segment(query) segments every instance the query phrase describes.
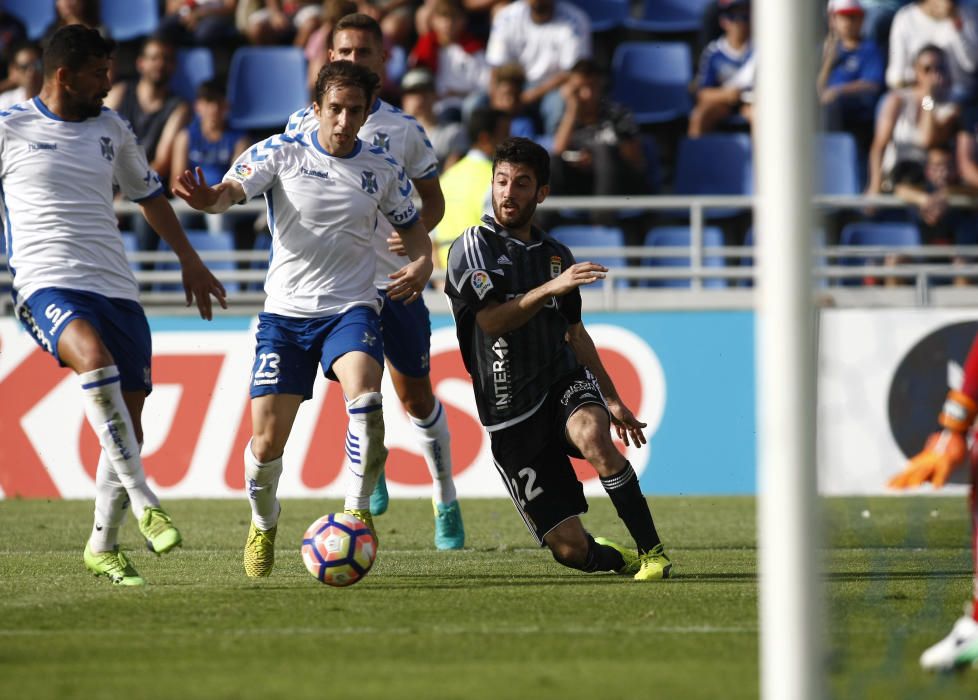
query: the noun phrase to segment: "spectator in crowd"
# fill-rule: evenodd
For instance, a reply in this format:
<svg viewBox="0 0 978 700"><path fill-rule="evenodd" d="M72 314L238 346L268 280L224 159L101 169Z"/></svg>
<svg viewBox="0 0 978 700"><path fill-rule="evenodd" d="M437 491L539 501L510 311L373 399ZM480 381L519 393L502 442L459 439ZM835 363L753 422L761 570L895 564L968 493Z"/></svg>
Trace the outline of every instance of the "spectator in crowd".
<svg viewBox="0 0 978 700"><path fill-rule="evenodd" d="M8 74L16 85L10 89L0 93L0 110L5 110L11 106L29 99L39 94L43 79L40 47L27 41L14 46L8 66Z"/></svg>
<svg viewBox="0 0 978 700"><path fill-rule="evenodd" d="M170 84L175 68L175 49L172 44L158 37L151 37L145 41L136 61L138 80L121 82L113 86L104 103L128 120L146 152L152 168L160 175L164 182L169 181L174 139L181 129L190 121L190 106L170 90Z"/></svg>
<svg viewBox="0 0 978 700"><path fill-rule="evenodd" d="M475 99L483 96L488 87L489 70L486 61L484 43L467 30L465 12L459 0L435 0L431 10L431 31L421 36L409 56L409 65L426 68L434 74L437 99L435 110L439 117L460 120L472 110L463 110L463 99L470 96Z"/></svg>
<svg viewBox="0 0 978 700"><path fill-rule="evenodd" d="M876 103L884 84L884 60L873 40L862 38L861 31L865 12L859 0L829 0L828 7L829 31L823 46L822 65L816 82L822 108L824 128L828 131L845 131L853 134L864 158L867 154L872 138Z"/></svg>
<svg viewBox="0 0 978 700"><path fill-rule="evenodd" d="M313 92L320 69L327 63L329 50L334 26L343 16L357 12L357 4L352 0L323 0L320 18L318 27L311 33L303 46L308 68L307 79L311 94Z"/></svg>
<svg viewBox="0 0 978 700"><path fill-rule="evenodd" d="M975 72L978 67L978 12L972 7L960 6L956 0L919 0L900 9L895 15L891 28L889 47L889 59L886 72L886 81L889 88L894 89L912 84L915 78L914 62L922 47L930 44L945 50L954 91L952 97L958 102L969 102L975 97Z"/></svg>
<svg viewBox="0 0 978 700"><path fill-rule="evenodd" d="M503 112L486 108L476 108L468 120L468 136L472 145L466 155L441 176L441 184L445 199L445 214L433 233L435 267L446 270L448 252L452 243L468 227L478 225L483 214L492 213L491 193L492 171L492 157L497 145L510 135L510 116Z"/></svg>
<svg viewBox="0 0 978 700"><path fill-rule="evenodd" d="M250 43L257 45L270 45L291 43L298 34L308 35L308 24L316 25L319 21L320 13L320 0L295 0L291 2L283 0L262 0L258 2L251 0L243 0L244 12L239 11L238 27Z"/></svg>
<svg viewBox="0 0 978 700"><path fill-rule="evenodd" d="M750 0L718 0L723 36L710 43L701 54L698 73L696 79L696 103L690 115L688 131L689 136L695 138L713 130L732 117L739 116L750 121L752 94L754 78L754 59L750 23Z"/></svg>
<svg viewBox="0 0 978 700"><path fill-rule="evenodd" d="M497 12L508 4L511 0L461 0L461 5L465 13L470 27L476 35L483 38L488 35L489 23ZM438 0L424 0L415 12L415 26L417 35L422 36L432 30L431 19L434 7Z"/></svg>
<svg viewBox="0 0 978 700"><path fill-rule="evenodd" d="M15 45L27 40L26 28L19 18L0 7L0 55L7 56ZM4 74L0 79L0 91L5 91L14 88L16 84L12 77Z"/></svg>
<svg viewBox="0 0 978 700"><path fill-rule="evenodd" d="M533 139L538 132L534 119L526 113L521 97L526 81L525 74L521 65L517 63L510 63L493 70L491 75L488 99L489 107L505 113L510 117L511 135Z"/></svg>
<svg viewBox="0 0 978 700"><path fill-rule="evenodd" d="M41 44L44 48L50 39L57 30L65 26L76 24L80 24L86 27L96 29L104 36L108 36L107 30L101 25L100 6L99 0L56 0L55 5L57 16L46 29L41 40Z"/></svg>
<svg viewBox="0 0 978 700"><path fill-rule="evenodd" d="M895 182L894 174L911 164L923 168L928 148L949 143L958 125L959 109L950 99L950 83L945 52L937 46L927 45L920 50L914 62L915 81L912 87L901 88L888 92L880 109L869 157L867 195L891 191Z"/></svg>
<svg viewBox="0 0 978 700"><path fill-rule="evenodd" d="M414 30L414 0L358 0L358 12L371 16L380 24L385 40L385 44L388 51L396 47L408 47L413 38Z"/></svg>
<svg viewBox="0 0 978 700"><path fill-rule="evenodd" d="M190 124L179 132L174 141L170 182L171 191L177 185L180 175L188 170L195 173L199 167L208 183L218 183L238 156L247 148L250 143L245 133L230 128L227 122L228 105L223 81L210 80L204 82L198 87L194 104L194 117ZM227 230L227 218L234 214L204 214L206 229L215 232ZM254 241L240 242L240 248L250 248Z"/></svg>
<svg viewBox="0 0 978 700"><path fill-rule="evenodd" d="M958 175L953 151L949 146L941 145L928 148L924 168L909 167L899 174L894 190L896 195L910 204L912 217L920 232L924 244L951 245L974 240L974 232L978 222L970 211L949 207L949 198L955 194L975 194L978 190L963 185ZM955 284L968 284L965 278L957 278ZM962 265L964 258L956 258L952 262Z"/></svg>
<svg viewBox="0 0 978 700"><path fill-rule="evenodd" d="M574 65L562 91L566 107L551 148L551 190L556 195L611 195L641 193L647 190L644 173L644 161L639 129L630 111L625 107L607 98L604 77L595 62L589 59L582 59ZM595 223L606 224L609 212L594 212Z"/></svg>
<svg viewBox="0 0 978 700"><path fill-rule="evenodd" d="M173 45L160 38L153 37L145 41L136 60L137 80L116 83L105 98L105 105L119 113L131 126L145 152L150 165L159 175L163 183L169 182L175 137L189 121L191 114L189 105L170 90L170 81L175 68L175 50ZM158 240L141 216L133 216L130 225L136 235L139 250L155 250Z"/></svg>
<svg viewBox="0 0 978 700"><path fill-rule="evenodd" d="M160 24L159 33L173 43L183 45L213 46L236 34L234 22L237 0L166 0L163 17Z"/></svg>
<svg viewBox="0 0 978 700"><path fill-rule="evenodd" d="M493 21L486 52L487 61L494 71L511 62L518 62L524 68L527 84L520 98L525 106L535 106L539 112L545 133L554 134L560 122L564 107L559 89L568 78L570 69L579 59L591 57L591 27L587 15L576 6L563 0L517 0L498 11Z"/></svg>
<svg viewBox="0 0 978 700"><path fill-rule="evenodd" d="M416 119L424 129L433 148L439 164L439 170L443 171L459 160L468 147L468 140L461 123L456 121L440 122L435 113L436 94L434 77L430 71L425 68L414 68L406 73L401 83L403 111Z"/></svg>

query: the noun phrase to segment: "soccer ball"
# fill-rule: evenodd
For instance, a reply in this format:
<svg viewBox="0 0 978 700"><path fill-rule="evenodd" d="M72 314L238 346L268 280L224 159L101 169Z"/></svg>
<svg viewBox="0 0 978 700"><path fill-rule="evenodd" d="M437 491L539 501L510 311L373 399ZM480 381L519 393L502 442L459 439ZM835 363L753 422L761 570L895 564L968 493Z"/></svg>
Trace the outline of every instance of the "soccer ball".
<svg viewBox="0 0 978 700"><path fill-rule="evenodd" d="M302 543L302 557L307 570L322 583L337 587L349 586L357 582L369 572L376 555L376 540L370 529L359 519L347 513L330 513L316 520L305 532Z"/></svg>

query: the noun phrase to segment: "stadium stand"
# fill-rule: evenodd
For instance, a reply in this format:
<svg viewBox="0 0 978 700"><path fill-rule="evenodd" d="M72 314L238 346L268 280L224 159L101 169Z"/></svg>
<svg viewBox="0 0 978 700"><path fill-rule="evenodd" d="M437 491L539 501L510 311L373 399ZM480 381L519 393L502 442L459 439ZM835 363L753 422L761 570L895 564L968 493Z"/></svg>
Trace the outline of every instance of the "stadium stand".
<svg viewBox="0 0 978 700"><path fill-rule="evenodd" d="M156 0L100 0L102 22L111 37L117 41L124 42L140 39L154 33L159 25L159 6Z"/></svg>
<svg viewBox="0 0 978 700"><path fill-rule="evenodd" d="M197 88L202 82L215 78L215 68L213 55L210 49L206 47L189 47L178 49L176 55L176 68L170 84L171 90L182 98L192 103L195 98Z"/></svg>
<svg viewBox="0 0 978 700"><path fill-rule="evenodd" d="M645 245L649 247L689 247L691 243L691 232L688 227L676 226L658 226L649 230L645 238ZM702 258L702 266L708 268L723 268L725 264L724 257L705 254L709 248L723 246L723 232L717 227L706 227L703 231L703 242L704 254ZM643 264L652 267L690 267L691 261L689 256L668 257L648 257L643 259ZM691 278L670 278L672 279L648 280L644 286L659 287L682 288L691 286ZM723 288L727 286L726 280L715 278L704 278L703 288Z"/></svg>
<svg viewBox="0 0 978 700"><path fill-rule="evenodd" d="M625 42L616 47L612 60L612 98L631 109L638 124L643 125L664 123L685 117L689 112L692 105L688 87L692 77L691 53L687 44L676 42Z"/></svg>
<svg viewBox="0 0 978 700"><path fill-rule="evenodd" d="M574 225L556 227L550 232L556 239L573 249L585 247L622 247L624 243L624 235L621 229L614 227ZM603 265L609 268L624 268L627 260L621 255L591 255L584 253L578 254L575 250L574 255L578 262L590 261ZM616 287L627 287L627 279L618 279L614 281ZM589 288L599 288L603 286L604 280L595 283Z"/></svg>
<svg viewBox="0 0 978 700"><path fill-rule="evenodd" d="M921 246L921 235L913 223L860 221L847 224L840 233L840 244L844 246L868 246L896 248ZM883 262L879 256L853 256L841 258L841 264L849 266L860 266L881 264ZM841 281L843 286L857 286L863 283L863 280L848 278Z"/></svg>
<svg viewBox="0 0 978 700"><path fill-rule="evenodd" d="M852 134L845 132L831 132L817 135L815 147L819 166L817 179L815 184L817 193L828 195L858 195L862 190L859 173L856 141Z"/></svg>
<svg viewBox="0 0 978 700"><path fill-rule="evenodd" d="M715 0L644 0L639 17L634 18L630 17L625 19L625 28L635 31L657 33L688 33L697 32L700 28L704 11Z"/></svg>
<svg viewBox="0 0 978 700"><path fill-rule="evenodd" d="M202 254L206 265L220 278L222 270L236 270L236 263L228 257L224 259L216 260L207 259L207 253L212 252L232 253L235 249L233 233L225 231L214 233L203 230L196 230L192 229L186 231L188 239L197 252ZM175 260L157 262L156 271L171 271L180 269L179 263ZM154 285L154 291L172 291L181 289L180 283L158 283ZM224 285L228 293L238 292L241 286L236 282L229 282L222 279ZM159 251L170 251L171 249L167 243L161 239Z"/></svg>
<svg viewBox="0 0 978 700"><path fill-rule="evenodd" d="M4 9L17 17L24 23L29 40L36 41L42 37L46 29L56 18L56 13L54 0L47 1L41 0L4 0L2 4Z"/></svg>
<svg viewBox="0 0 978 700"><path fill-rule="evenodd" d="M628 0L570 0L574 4L586 12L591 22L592 32L596 33L613 30L623 26L630 12L630 5Z"/></svg>
<svg viewBox="0 0 978 700"><path fill-rule="evenodd" d="M236 49L231 61L228 83L228 95L230 106L229 122L233 128L242 130L275 129L282 127L293 112L305 106L309 101L305 80L306 72L306 62L301 48L283 46L263 47L248 46Z"/></svg>

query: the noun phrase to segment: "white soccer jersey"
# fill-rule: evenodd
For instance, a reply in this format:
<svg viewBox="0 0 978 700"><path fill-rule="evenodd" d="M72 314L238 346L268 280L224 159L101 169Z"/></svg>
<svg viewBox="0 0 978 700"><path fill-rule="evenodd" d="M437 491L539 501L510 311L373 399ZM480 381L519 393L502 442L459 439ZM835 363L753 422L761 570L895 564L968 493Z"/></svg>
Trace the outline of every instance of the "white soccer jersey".
<svg viewBox="0 0 978 700"><path fill-rule="evenodd" d="M136 202L163 194L160 178L151 168L128 123L115 112L104 108L98 116L80 121L66 121L52 114L37 97L0 112L0 191L4 232L18 305L40 288L55 287L94 292L112 298L138 300L138 287L126 257L113 206L113 182L117 183L125 195Z"/></svg>
<svg viewBox="0 0 978 700"><path fill-rule="evenodd" d="M372 254L374 238L387 236L377 224L378 210L394 227L407 228L419 218L411 198L412 186L401 166L385 151L358 140L351 154L339 158L328 153L318 141L318 129L311 132L277 135L246 149L223 178L240 183L249 197L264 193L272 239L271 259L265 285L265 311L293 317L320 317L338 314L356 306L370 306L379 312L380 300L373 283L376 269L376 256Z"/></svg>
<svg viewBox="0 0 978 700"><path fill-rule="evenodd" d="M411 180L417 180L438 177L438 161L431 143L419 122L413 117L384 101L377 98L365 123L357 135L365 142L388 150L402 166ZM407 259L389 251L386 239L388 231L373 241L378 259L375 283L378 288L384 288L391 282L389 275L405 265ZM286 133L307 132L318 128L318 120L311 105L292 114L287 124Z"/></svg>

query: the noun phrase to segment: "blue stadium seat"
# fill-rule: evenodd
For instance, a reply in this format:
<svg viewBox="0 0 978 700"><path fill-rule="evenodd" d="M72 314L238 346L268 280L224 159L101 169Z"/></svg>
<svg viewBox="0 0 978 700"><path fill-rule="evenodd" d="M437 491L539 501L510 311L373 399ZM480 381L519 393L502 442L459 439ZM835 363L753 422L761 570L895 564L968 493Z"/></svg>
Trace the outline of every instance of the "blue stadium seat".
<svg viewBox="0 0 978 700"><path fill-rule="evenodd" d="M905 247L920 246L922 242L919 231L913 223L888 222L853 222L844 226L840 234L840 246L872 246ZM855 266L876 264L881 262L878 256L871 257L859 256L842 258L841 264ZM846 286L859 285L860 281L856 279L846 279L841 282Z"/></svg>
<svg viewBox="0 0 978 700"><path fill-rule="evenodd" d="M124 247L127 257L134 253L139 252L137 235L131 231L122 231L120 232ZM140 264L133 262L130 258L129 266L134 272L138 272L140 269Z"/></svg>
<svg viewBox="0 0 978 700"><path fill-rule="evenodd" d="M197 87L203 82L215 77L215 69L213 55L210 49L206 47L193 47L177 49L175 71L170 83L172 91L189 102L193 102L196 96Z"/></svg>
<svg viewBox="0 0 978 700"><path fill-rule="evenodd" d="M629 0L570 0L570 2L586 12L590 20L592 32L599 32L611 30L623 26L630 9Z"/></svg>
<svg viewBox="0 0 978 700"><path fill-rule="evenodd" d="M610 268L623 268L627 266L627 261L624 255L608 255L596 256L579 254L573 249L583 247L624 247L624 235L621 229L613 227L591 226L581 225L579 226L558 226L551 230L551 235L559 241L572 248L576 259L580 262L587 261L594 262ZM628 287L628 281L624 279L619 279L615 281L615 288ZM603 280L588 286L594 288L603 286Z"/></svg>
<svg viewBox="0 0 978 700"><path fill-rule="evenodd" d="M711 4L716 0L643 0L640 17L636 18L626 17L625 22L625 28L633 30L658 33L691 33L698 32L701 26L704 12L707 6Z"/></svg>
<svg viewBox="0 0 978 700"><path fill-rule="evenodd" d="M625 42L616 47L612 60L612 98L631 109L638 124L659 124L685 117L691 109L692 105L688 87L692 77L692 61L689 48L684 42Z"/></svg>
<svg viewBox="0 0 978 700"><path fill-rule="evenodd" d="M816 193L827 195L859 195L862 191L860 180L856 142L852 134L845 132L819 133L816 138L815 155L818 165L818 175L815 183Z"/></svg>
<svg viewBox="0 0 978 700"><path fill-rule="evenodd" d="M55 0L4 0L0 4L4 9L14 15L24 23L28 38L33 41L39 40L43 35L46 29L56 18Z"/></svg>
<svg viewBox="0 0 978 700"><path fill-rule="evenodd" d="M117 41L123 42L139 39L153 34L159 26L159 3L155 0L101 0L101 19L110 36Z"/></svg>
<svg viewBox="0 0 978 700"><path fill-rule="evenodd" d="M747 195L753 193L753 171L751 142L749 134L735 133L713 133L694 139L683 139L679 145L676 166L674 189L675 194L688 195ZM739 213L742 209L714 209L705 210L705 217L711 219L725 218Z"/></svg>
<svg viewBox="0 0 978 700"><path fill-rule="evenodd" d="M280 46L268 47L248 47L238 48L233 55L229 69L228 94L230 105L229 121L233 128L244 130L282 128L293 112L307 105L310 100L306 85L306 62L301 48Z"/></svg>
<svg viewBox="0 0 978 700"><path fill-rule="evenodd" d="M691 230L684 226L655 226L647 232L644 243L648 247L689 247L691 238ZM709 254L709 248L723 246L723 234L720 228L706 226L703 230L704 254L702 260L703 267L720 268L725 266L724 257ZM689 267L691 263L690 256L681 256L677 257L650 257L643 260L643 265L655 267ZM687 288L691 286L691 278L672 278L672 279L647 280L644 286L676 288ZM703 288L723 288L727 286L726 280L717 278L703 278Z"/></svg>
<svg viewBox="0 0 978 700"><path fill-rule="evenodd" d="M225 252L235 251L233 233L226 231L212 233L205 230L187 230L186 234L191 244L198 253L204 253L212 251ZM236 282L229 282L222 278L221 271L236 270L236 263L231 260L205 260L204 263L223 283L228 293L237 292L241 286ZM171 283L157 283L153 288L157 291L174 291L182 288L179 284ZM157 271L179 269L179 264L176 260L171 262L157 262L156 267ZM161 240L159 251L170 251L171 249L167 243Z"/></svg>

